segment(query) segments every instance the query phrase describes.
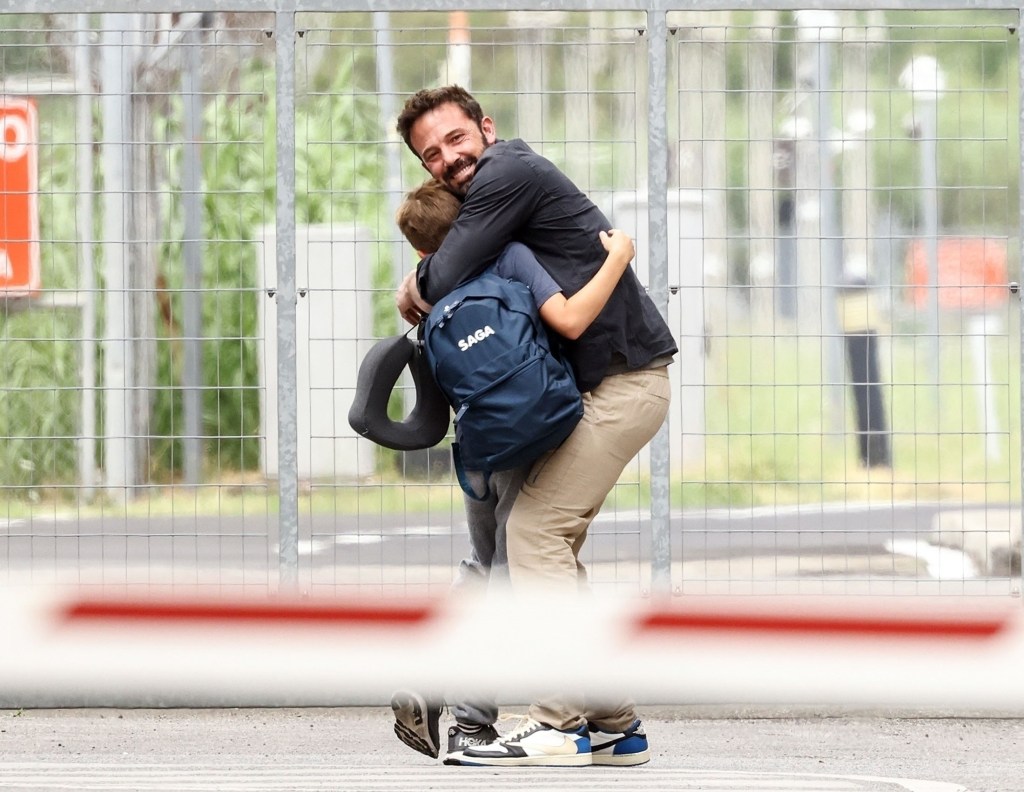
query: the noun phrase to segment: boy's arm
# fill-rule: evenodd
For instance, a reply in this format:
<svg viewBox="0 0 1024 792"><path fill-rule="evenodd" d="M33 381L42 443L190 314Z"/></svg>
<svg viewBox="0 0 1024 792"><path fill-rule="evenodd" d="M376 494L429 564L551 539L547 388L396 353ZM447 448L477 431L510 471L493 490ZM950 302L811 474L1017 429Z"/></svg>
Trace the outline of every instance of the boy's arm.
<svg viewBox="0 0 1024 792"><path fill-rule="evenodd" d="M588 328L604 307L629 263L636 253L632 239L621 230L600 231L600 239L608 254L602 266L581 289L568 300L561 291L549 298L539 309L540 316L546 324L565 338L575 340Z"/></svg>

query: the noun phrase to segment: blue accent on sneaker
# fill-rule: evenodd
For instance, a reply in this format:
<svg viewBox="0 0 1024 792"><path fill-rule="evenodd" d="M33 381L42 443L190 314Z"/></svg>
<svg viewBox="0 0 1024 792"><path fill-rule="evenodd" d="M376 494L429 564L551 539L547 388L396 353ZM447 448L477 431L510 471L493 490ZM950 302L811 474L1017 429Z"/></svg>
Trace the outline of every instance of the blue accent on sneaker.
<svg viewBox="0 0 1024 792"><path fill-rule="evenodd" d="M621 733L605 732L595 727L590 730L592 756L592 764L611 766L631 766L647 763L650 759L649 745L645 731L639 718L633 722L628 729Z"/></svg>

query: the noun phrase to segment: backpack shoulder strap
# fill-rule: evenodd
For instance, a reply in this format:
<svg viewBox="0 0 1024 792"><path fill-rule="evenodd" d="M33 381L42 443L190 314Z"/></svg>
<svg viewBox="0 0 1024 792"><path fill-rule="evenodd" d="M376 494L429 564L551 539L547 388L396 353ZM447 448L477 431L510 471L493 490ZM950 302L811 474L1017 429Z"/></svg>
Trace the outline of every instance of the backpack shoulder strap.
<svg viewBox="0 0 1024 792"><path fill-rule="evenodd" d="M485 485L485 490L482 496L477 494L468 478L461 455L458 442L452 442L451 446L453 463L454 468L461 488L467 496L476 501L481 502L487 500L489 489L490 471L482 471Z"/></svg>

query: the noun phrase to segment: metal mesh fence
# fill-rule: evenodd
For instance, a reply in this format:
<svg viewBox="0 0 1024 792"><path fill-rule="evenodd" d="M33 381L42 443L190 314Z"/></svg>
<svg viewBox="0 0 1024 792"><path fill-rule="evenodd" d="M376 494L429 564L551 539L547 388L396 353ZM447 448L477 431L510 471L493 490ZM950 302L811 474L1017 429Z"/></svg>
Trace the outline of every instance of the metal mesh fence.
<svg viewBox="0 0 1024 792"><path fill-rule="evenodd" d="M583 557L595 587L632 594L667 586L673 593L1019 593L1020 544L1020 333L1018 303L1020 102L1018 12L987 9L813 11L755 10L473 10L227 12L214 5L181 13L87 14L56 4L52 13L0 14L0 64L5 92L3 313L0 317L1 582L190 586L418 595L446 590L467 547L462 497L443 446L423 452L393 453L357 436L346 423L360 361L375 340L404 331L394 307L393 287L417 259L393 223L397 202L427 175L393 130L404 99L423 86L455 82L469 86L504 138L520 137L566 172L637 244L636 272L665 311L681 352L672 366L673 404L665 432L628 467L590 530ZM13 180L29 152L37 182L28 189ZM35 124L19 125L16 99L34 108ZM14 228L25 206L34 250ZM391 400L395 416L413 400L406 385ZM39 285L19 286L21 254Z"/></svg>

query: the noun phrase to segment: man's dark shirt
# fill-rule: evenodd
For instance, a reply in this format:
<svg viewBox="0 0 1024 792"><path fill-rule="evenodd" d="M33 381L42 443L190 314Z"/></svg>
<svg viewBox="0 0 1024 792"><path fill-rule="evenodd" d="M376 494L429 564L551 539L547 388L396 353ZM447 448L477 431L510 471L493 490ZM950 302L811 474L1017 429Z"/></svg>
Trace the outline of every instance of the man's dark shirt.
<svg viewBox="0 0 1024 792"><path fill-rule="evenodd" d="M493 143L481 156L459 215L438 251L420 261L417 280L420 295L429 303L437 302L454 287L489 268L509 242L518 241L527 245L569 298L585 285L602 265L607 255L598 234L612 227L601 211L555 166L518 139ZM671 356L678 350L669 329L632 270L627 268L599 316L578 340L563 342L582 391L589 391L602 381L613 359L632 369L644 367L657 359Z"/></svg>

